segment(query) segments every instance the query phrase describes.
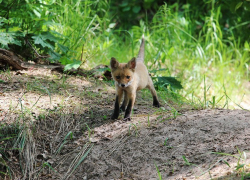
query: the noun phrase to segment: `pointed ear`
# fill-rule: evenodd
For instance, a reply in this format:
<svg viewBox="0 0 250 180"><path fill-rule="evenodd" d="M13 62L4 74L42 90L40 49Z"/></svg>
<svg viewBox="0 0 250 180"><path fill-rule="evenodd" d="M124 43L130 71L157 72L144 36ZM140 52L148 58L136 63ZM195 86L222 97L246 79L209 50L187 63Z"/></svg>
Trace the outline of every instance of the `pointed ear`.
<svg viewBox="0 0 250 180"><path fill-rule="evenodd" d="M129 69L130 69L134 70L136 66L136 59L134 56L128 63L127 65Z"/></svg>
<svg viewBox="0 0 250 180"><path fill-rule="evenodd" d="M115 69L119 66L119 62L113 57L112 56L110 63L110 65L111 69Z"/></svg>

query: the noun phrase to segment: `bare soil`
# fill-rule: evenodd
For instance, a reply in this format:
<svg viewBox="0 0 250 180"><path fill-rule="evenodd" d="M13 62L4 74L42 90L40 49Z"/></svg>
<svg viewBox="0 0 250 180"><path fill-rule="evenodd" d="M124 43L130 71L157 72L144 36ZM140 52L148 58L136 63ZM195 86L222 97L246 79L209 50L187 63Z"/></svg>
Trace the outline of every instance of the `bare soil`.
<svg viewBox="0 0 250 180"><path fill-rule="evenodd" d="M147 91L139 92L132 120L127 122L122 120L122 116L116 122L110 119L113 107L115 90L111 84L98 80L76 76L66 76L53 72L49 69L35 67L25 71L1 72L0 77L4 82L0 84L0 123L9 127L14 124L26 124L30 129L24 150L21 155L7 148L6 153L9 159L5 159L12 173L12 179L90 179L98 180L125 179L143 180L148 179L156 179L179 180L199 179L203 180L212 179L242 179L241 175L249 171L250 159L250 112L245 110L210 109L198 110L184 103L177 103L169 99L161 99L162 109L156 109L152 107L152 98ZM32 166L25 175L21 169L20 164L27 166L28 161ZM173 109L177 110L179 114L174 114Z"/></svg>

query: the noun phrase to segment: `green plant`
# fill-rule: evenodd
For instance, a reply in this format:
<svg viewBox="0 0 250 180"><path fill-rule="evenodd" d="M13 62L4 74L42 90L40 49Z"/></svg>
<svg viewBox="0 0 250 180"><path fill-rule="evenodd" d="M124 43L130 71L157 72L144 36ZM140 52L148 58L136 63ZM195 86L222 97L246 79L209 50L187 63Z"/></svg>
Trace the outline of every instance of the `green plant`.
<svg viewBox="0 0 250 180"><path fill-rule="evenodd" d="M36 174L36 175L38 179L39 175L43 169L47 167L56 173L58 173L48 162L44 162L46 163L43 163L41 168L39 172Z"/></svg>
<svg viewBox="0 0 250 180"><path fill-rule="evenodd" d="M89 124L85 123L86 127L87 127L88 133L89 142L91 142L91 139L90 139L92 135L94 132L88 125Z"/></svg>
<svg viewBox="0 0 250 180"><path fill-rule="evenodd" d="M131 128L134 127L135 129L135 135L137 138L138 134L138 130L137 126L133 123L132 122L129 126L129 129L128 134L131 135Z"/></svg>
<svg viewBox="0 0 250 180"><path fill-rule="evenodd" d="M103 117L103 120L107 120L107 116L105 114Z"/></svg>
<svg viewBox="0 0 250 180"><path fill-rule="evenodd" d="M71 139L72 141L73 137L73 132L71 131L69 131L66 136L65 136L63 141L58 148L55 153L55 154L59 154L63 147L68 141L67 139Z"/></svg>
<svg viewBox="0 0 250 180"><path fill-rule="evenodd" d="M237 159L237 163L235 167L235 171L241 174L241 179L243 180L250 177L250 173L247 171L246 170L247 166L249 166L249 164L246 164L246 158L247 160L246 152L242 151L239 150L237 146L238 155L234 155L226 153L215 152L211 152L214 154L226 156L230 156L235 158ZM227 161L223 160L225 161L222 161L230 167L230 165Z"/></svg>
<svg viewBox="0 0 250 180"><path fill-rule="evenodd" d="M147 120L147 124L149 128L151 124L150 122L150 118L149 120L150 115L148 113Z"/></svg>
<svg viewBox="0 0 250 180"><path fill-rule="evenodd" d="M77 168L85 159L90 152L93 146L93 143L89 149L87 149L89 146L89 144L85 144L85 145L81 150L76 156L71 163L68 170L64 175L62 179L68 179L73 173Z"/></svg>
<svg viewBox="0 0 250 180"><path fill-rule="evenodd" d="M186 157L187 156L182 155L182 157L185 163L185 165L189 165L188 166L192 165L192 163L190 163Z"/></svg>
<svg viewBox="0 0 250 180"><path fill-rule="evenodd" d="M158 167L155 162L155 165L157 172L159 180L162 180L162 177Z"/></svg>

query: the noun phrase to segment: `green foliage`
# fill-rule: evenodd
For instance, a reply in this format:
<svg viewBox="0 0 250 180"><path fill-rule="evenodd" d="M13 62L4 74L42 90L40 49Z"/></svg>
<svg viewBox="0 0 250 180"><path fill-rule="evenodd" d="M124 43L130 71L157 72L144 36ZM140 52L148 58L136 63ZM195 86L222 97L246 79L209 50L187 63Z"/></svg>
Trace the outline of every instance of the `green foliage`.
<svg viewBox="0 0 250 180"><path fill-rule="evenodd" d="M174 77L156 77L152 78L155 80L154 86L155 85L157 89L163 89L163 90L165 89L166 90L169 85L171 87L169 88L176 89L181 89L183 88L180 81L179 81Z"/></svg>
<svg viewBox="0 0 250 180"><path fill-rule="evenodd" d="M27 1L29 0L21 0L19 1L3 1L0 5L1 10L0 15L0 47L10 49L28 59L34 59L30 54L34 54L34 53L31 47L32 46L36 48L40 54L49 54L54 53L55 49L55 44L60 42L60 37L59 39L60 34L53 31L53 26L55 26L53 19L54 15L50 12L55 5L51 3L44 2L35 0Z"/></svg>
<svg viewBox="0 0 250 180"><path fill-rule="evenodd" d="M146 0L142 1L134 0L127 0L119 1L111 0L110 3L110 14L113 19L116 23L117 28L125 29L129 29L134 25L138 25L141 19L152 19L152 18L162 4L162 1L158 0Z"/></svg>
<svg viewBox="0 0 250 180"><path fill-rule="evenodd" d="M231 94L241 94L232 92L234 87L238 87L239 91L245 93L242 86L243 80L247 81L249 77L249 45L250 37L248 33L250 21L250 2L245 0L239 1L232 0L224 1L207 0L169 1L162 2L158 0L132 1L126 0L122 1L68 0L63 1L59 0L49 1L41 0L19 0L15 1L2 1L0 5L0 46L14 51L28 59L35 59L35 54L31 46L40 54L50 55L50 61L59 62L65 66L65 70L76 69L82 66L91 67L101 63L108 64L111 57L115 57L122 62L126 62L136 55L139 49L141 35L145 34L146 44L146 63L150 70L155 69L163 69L157 73L156 83L157 87L168 85L172 88L179 89L183 86L182 94L187 98L192 98L195 102L203 96L203 77L206 76L207 86L212 88L206 91L206 107L210 106L214 107L222 103L228 105L227 101ZM183 80L181 84L173 78L168 77L176 77ZM227 90L227 97L224 91L224 85ZM215 89L218 94L211 93Z"/></svg>

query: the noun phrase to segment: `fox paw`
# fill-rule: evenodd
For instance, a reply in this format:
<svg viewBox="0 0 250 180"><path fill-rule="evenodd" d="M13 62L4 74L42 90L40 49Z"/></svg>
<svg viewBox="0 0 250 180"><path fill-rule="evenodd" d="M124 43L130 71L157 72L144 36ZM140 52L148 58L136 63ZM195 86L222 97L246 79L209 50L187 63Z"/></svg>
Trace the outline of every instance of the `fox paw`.
<svg viewBox="0 0 250 180"><path fill-rule="evenodd" d="M126 117L128 118L124 118L123 121L131 121L131 117Z"/></svg>
<svg viewBox="0 0 250 180"><path fill-rule="evenodd" d="M154 107L158 107L159 109L160 105L158 101L156 102L154 102L153 105Z"/></svg>
<svg viewBox="0 0 250 180"><path fill-rule="evenodd" d="M112 120L116 119L120 116L118 114L118 116L113 114L111 117Z"/></svg>

